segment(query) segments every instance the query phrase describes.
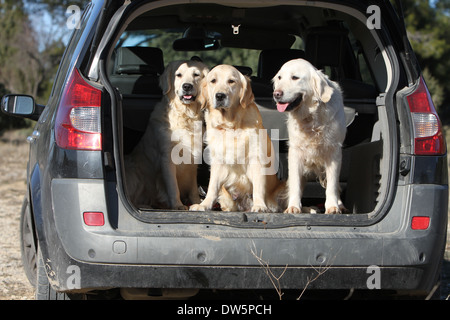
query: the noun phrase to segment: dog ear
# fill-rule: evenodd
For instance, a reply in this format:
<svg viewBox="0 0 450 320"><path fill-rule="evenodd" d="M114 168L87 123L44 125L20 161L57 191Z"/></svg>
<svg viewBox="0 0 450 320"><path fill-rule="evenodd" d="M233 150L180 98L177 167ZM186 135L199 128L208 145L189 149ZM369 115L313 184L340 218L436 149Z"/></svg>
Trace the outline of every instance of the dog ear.
<svg viewBox="0 0 450 320"><path fill-rule="evenodd" d="M210 70L209 69L208 67L204 67L202 70L203 75L203 79L205 79Z"/></svg>
<svg viewBox="0 0 450 320"><path fill-rule="evenodd" d="M323 102L325 103L329 102L332 96L334 89L329 85L329 81L326 75L324 74L319 70L314 70L312 78L314 95L316 96L318 100Z"/></svg>
<svg viewBox="0 0 450 320"><path fill-rule="evenodd" d="M163 95L167 95L172 89L173 79L174 68L175 64L173 62L168 64L159 78L159 85L162 91Z"/></svg>
<svg viewBox="0 0 450 320"><path fill-rule="evenodd" d="M201 80L199 89L200 91L197 97L197 100L202 110L206 108L208 103L208 98L206 74L205 77Z"/></svg>
<svg viewBox="0 0 450 320"><path fill-rule="evenodd" d="M241 106L245 108L248 105L254 100L254 96L251 85L251 81L249 77L245 76L241 73L239 73L242 86L240 94L240 102Z"/></svg>

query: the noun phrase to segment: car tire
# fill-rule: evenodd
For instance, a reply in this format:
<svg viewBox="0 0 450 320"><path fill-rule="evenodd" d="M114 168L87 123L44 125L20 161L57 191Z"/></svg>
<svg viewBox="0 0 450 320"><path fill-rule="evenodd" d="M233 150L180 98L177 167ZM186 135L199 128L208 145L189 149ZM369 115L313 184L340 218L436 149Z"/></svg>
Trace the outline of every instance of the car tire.
<svg viewBox="0 0 450 320"><path fill-rule="evenodd" d="M21 211L20 223L20 227L21 257L23 268L28 280L33 287L36 285L37 265L36 260L37 256L36 245L36 240L34 232L31 210L29 203L27 198L25 196L23 203Z"/></svg>
<svg viewBox="0 0 450 320"><path fill-rule="evenodd" d="M37 270L36 277L35 296L36 300L71 300L67 294L55 291L50 284L48 279L45 265L42 256L41 252L38 248L37 257Z"/></svg>

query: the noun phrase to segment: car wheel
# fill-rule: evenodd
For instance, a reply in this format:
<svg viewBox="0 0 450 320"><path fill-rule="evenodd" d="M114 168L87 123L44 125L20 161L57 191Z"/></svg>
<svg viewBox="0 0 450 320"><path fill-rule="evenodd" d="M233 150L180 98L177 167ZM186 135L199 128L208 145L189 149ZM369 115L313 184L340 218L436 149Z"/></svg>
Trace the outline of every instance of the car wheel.
<svg viewBox="0 0 450 320"><path fill-rule="evenodd" d="M75 294L71 295L61 292L54 290L50 284L47 276L46 267L42 257L41 251L38 248L37 257L37 270L36 277L35 296L36 300L78 300L82 299L84 295Z"/></svg>
<svg viewBox="0 0 450 320"><path fill-rule="evenodd" d="M36 260L36 249L34 231L33 224L30 206L26 196L23 202L21 213L20 226L21 256L23 268L28 279L32 286L35 286L36 280L37 267Z"/></svg>

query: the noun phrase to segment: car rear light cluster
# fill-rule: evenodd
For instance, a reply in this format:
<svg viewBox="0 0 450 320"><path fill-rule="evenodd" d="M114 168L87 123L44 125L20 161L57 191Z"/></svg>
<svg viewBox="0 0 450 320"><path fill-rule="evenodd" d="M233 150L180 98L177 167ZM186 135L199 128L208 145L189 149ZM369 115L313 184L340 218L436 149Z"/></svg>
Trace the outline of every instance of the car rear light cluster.
<svg viewBox="0 0 450 320"><path fill-rule="evenodd" d="M423 79L421 77L419 85L415 91L407 97L408 104L412 115L413 126L414 130L414 153L417 155L441 155L446 153L446 147L445 138L442 133L441 124L430 95Z"/></svg>
<svg viewBox="0 0 450 320"><path fill-rule="evenodd" d="M75 69L70 78L64 90L64 93L58 110L55 127L55 136L57 145L65 149L88 150L101 150L102 139L101 132L101 90L95 88L90 85L83 79L78 70Z"/></svg>

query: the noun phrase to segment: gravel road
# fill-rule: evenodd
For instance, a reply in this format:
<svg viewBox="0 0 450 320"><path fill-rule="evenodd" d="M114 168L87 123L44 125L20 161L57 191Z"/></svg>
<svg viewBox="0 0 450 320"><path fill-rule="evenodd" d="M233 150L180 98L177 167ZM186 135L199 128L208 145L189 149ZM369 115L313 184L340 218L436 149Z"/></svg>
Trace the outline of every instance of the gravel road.
<svg viewBox="0 0 450 320"><path fill-rule="evenodd" d="M0 300L29 300L34 299L34 290L28 281L22 268L19 235L20 211L26 187L26 165L28 157L28 144L23 142L24 138L19 136L7 134L0 137L0 252ZM446 259L443 266L441 299L450 300L450 236L447 235Z"/></svg>

